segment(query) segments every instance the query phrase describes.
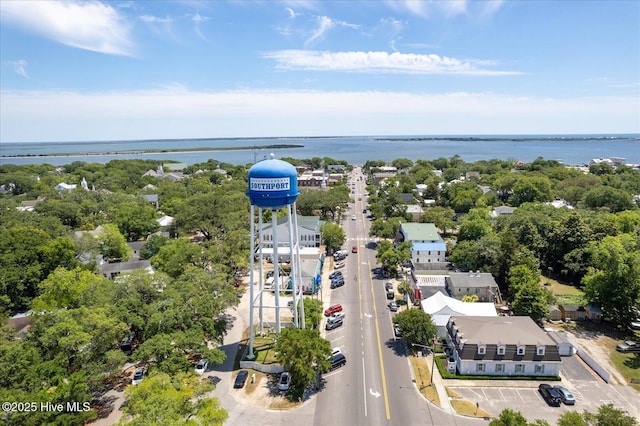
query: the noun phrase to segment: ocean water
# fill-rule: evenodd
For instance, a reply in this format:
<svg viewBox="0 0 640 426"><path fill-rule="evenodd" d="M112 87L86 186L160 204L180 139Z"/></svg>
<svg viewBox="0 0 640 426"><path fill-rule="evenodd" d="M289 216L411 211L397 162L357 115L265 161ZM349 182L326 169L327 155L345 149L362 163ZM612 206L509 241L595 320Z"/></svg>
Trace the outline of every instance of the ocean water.
<svg viewBox="0 0 640 426"><path fill-rule="evenodd" d="M272 152L277 158L288 157L302 159L316 157L329 157L355 164L362 164L368 160L380 160L389 161L399 158L431 160L442 157L448 158L457 155L467 162L495 159L506 160L511 159L530 162L539 157L561 161L568 165L583 165L595 158L624 157L628 164L640 164L640 134L625 135L592 135L436 136L377 136L345 137L200 139L123 141L83 142L0 143L0 164L37 164L46 163L58 166L77 161L106 163L114 159L148 159L160 161L172 160L192 164L212 159L231 164L250 164L268 157ZM269 148L264 146L275 145L300 145L299 147ZM201 149L198 151L181 151L189 149Z"/></svg>

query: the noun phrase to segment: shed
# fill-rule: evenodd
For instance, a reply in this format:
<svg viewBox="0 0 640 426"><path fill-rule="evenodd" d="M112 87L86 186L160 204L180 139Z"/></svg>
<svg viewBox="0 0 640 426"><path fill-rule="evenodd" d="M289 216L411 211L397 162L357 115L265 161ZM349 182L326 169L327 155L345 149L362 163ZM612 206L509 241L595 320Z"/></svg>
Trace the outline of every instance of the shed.
<svg viewBox="0 0 640 426"><path fill-rule="evenodd" d="M602 321L602 312L600 308L596 306L592 305L587 305L585 308L586 314L586 318L590 320L591 321L598 321L598 322Z"/></svg>
<svg viewBox="0 0 640 426"><path fill-rule="evenodd" d="M553 305L549 307L550 310L548 318L553 321L558 321L562 320L562 312L560 308L557 306Z"/></svg>
<svg viewBox="0 0 640 426"><path fill-rule="evenodd" d="M567 320L578 321L583 321L586 317L586 311L584 307L579 305L559 305L559 308L562 313L562 320L567 321Z"/></svg>

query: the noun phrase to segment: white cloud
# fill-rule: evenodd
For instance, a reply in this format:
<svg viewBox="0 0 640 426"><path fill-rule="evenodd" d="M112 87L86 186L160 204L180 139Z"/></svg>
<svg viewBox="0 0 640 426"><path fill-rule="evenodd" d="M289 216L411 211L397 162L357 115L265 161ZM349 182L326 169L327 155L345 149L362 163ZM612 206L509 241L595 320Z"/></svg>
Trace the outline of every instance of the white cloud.
<svg viewBox="0 0 640 426"><path fill-rule="evenodd" d="M335 20L329 17L325 16L316 17L317 24L317 28L313 32L311 36L305 41L305 46L307 46L318 40L323 38L325 34L332 29L338 26L343 27L354 29L358 29L361 27L355 24L351 24L347 22L339 20Z"/></svg>
<svg viewBox="0 0 640 426"><path fill-rule="evenodd" d="M28 78L28 75L26 69L28 64L26 60L22 59L18 60L12 61L7 61L7 64L11 66L13 68L15 73L23 77Z"/></svg>
<svg viewBox="0 0 640 426"><path fill-rule="evenodd" d="M432 18L435 16L442 16L446 18L450 18L462 15L478 16L482 18L490 17L494 14L502 7L504 0L486 0L482 1L478 0L471 1L467 0L425 0L421 1L415 0L387 0L386 3L391 9L401 13L407 13L424 18Z"/></svg>
<svg viewBox="0 0 640 426"><path fill-rule="evenodd" d="M485 67L489 65L494 65L492 61L464 60L431 54L408 54L396 52L390 53L381 51L373 52L330 52L295 50L283 50L263 54L265 58L274 59L277 63L276 68L284 70L342 71L347 72L418 74L456 74L493 76L498 75L515 75L521 73L513 71L495 71Z"/></svg>
<svg viewBox="0 0 640 426"><path fill-rule="evenodd" d="M293 19L294 18L298 15L294 10L288 7L286 7L285 10L289 13L289 17Z"/></svg>
<svg viewBox="0 0 640 426"><path fill-rule="evenodd" d="M133 43L131 39L129 26L123 17L111 6L100 2L56 1L0 1L0 9L3 19L17 24L30 31L68 46L108 54L133 56Z"/></svg>
<svg viewBox="0 0 640 426"><path fill-rule="evenodd" d="M162 18L150 15L141 15L140 18L143 22L150 23L160 23L162 24L171 23L174 21L170 18Z"/></svg>
<svg viewBox="0 0 640 426"><path fill-rule="evenodd" d="M317 135L426 134L545 134L568 133L639 133L640 129L637 118L640 113L636 97L587 97L570 99L514 96L489 93L420 93L369 91L353 92L344 91L336 92L273 90L250 90L215 92L194 92L180 85L170 85L164 88L149 91L96 93L4 91L0 93L0 141L103 140L163 138Z"/></svg>

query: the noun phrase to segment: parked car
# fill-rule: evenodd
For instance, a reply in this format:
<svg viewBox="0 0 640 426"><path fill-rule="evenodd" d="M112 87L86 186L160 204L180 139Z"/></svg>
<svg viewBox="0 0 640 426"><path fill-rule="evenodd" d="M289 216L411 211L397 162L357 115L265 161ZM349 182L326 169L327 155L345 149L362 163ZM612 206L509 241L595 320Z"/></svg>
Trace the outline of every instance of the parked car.
<svg viewBox="0 0 640 426"><path fill-rule="evenodd" d="M393 289L389 289L388 291L387 289L386 298L389 300L393 300L395 298L395 294Z"/></svg>
<svg viewBox="0 0 640 426"><path fill-rule="evenodd" d="M332 357L336 355L341 353L341 352L340 348L337 347L332 349Z"/></svg>
<svg viewBox="0 0 640 426"><path fill-rule="evenodd" d="M393 290L393 284L391 282L387 282L385 285L385 290Z"/></svg>
<svg viewBox="0 0 640 426"><path fill-rule="evenodd" d="M391 312L397 312L398 310L398 306L396 302L394 301L392 302L390 302L389 305L388 305Z"/></svg>
<svg viewBox="0 0 640 426"><path fill-rule="evenodd" d="M640 342L634 341L625 341L616 345L616 350L623 353L640 353Z"/></svg>
<svg viewBox="0 0 640 426"><path fill-rule="evenodd" d="M575 405L575 398L570 391L566 388L562 386L557 385L553 387L560 393L561 401L566 405Z"/></svg>
<svg viewBox="0 0 640 426"><path fill-rule="evenodd" d="M345 312L344 311L340 311L333 314L328 317L328 321L330 322L341 321L343 320L345 316Z"/></svg>
<svg viewBox="0 0 640 426"><path fill-rule="evenodd" d="M202 359L196 364L195 369L195 373L198 374L202 374L206 371L208 367L208 363L206 360Z"/></svg>
<svg viewBox="0 0 640 426"><path fill-rule="evenodd" d="M550 385L546 384L539 384L539 391L541 395L548 405L555 406L560 406L561 400L561 396L559 391Z"/></svg>
<svg viewBox="0 0 640 426"><path fill-rule="evenodd" d="M333 289L340 287L344 285L344 280L340 281L332 281L330 285L330 288Z"/></svg>
<svg viewBox="0 0 640 426"><path fill-rule="evenodd" d="M144 378L145 374L145 370L142 368L137 368L134 373L132 380L132 385L138 385Z"/></svg>
<svg viewBox="0 0 640 426"><path fill-rule="evenodd" d="M330 370L333 370L340 367L345 365L347 361L345 356L341 353L338 353L333 356L331 360L331 365Z"/></svg>
<svg viewBox="0 0 640 426"><path fill-rule="evenodd" d="M395 325L394 328L394 333L395 337L399 338L402 337L401 331L398 325Z"/></svg>
<svg viewBox="0 0 640 426"><path fill-rule="evenodd" d="M324 316L329 316L337 312L339 312L343 310L342 306L339 304L335 304L326 309L324 313L326 315Z"/></svg>
<svg viewBox="0 0 640 426"><path fill-rule="evenodd" d="M339 327L343 325L343 323L342 319L340 319L336 321L327 321L325 328L327 330L332 330Z"/></svg>
<svg viewBox="0 0 640 426"><path fill-rule="evenodd" d="M287 372L282 372L280 376L278 383L278 389L281 391L286 391L289 389L291 382L291 375Z"/></svg>
<svg viewBox="0 0 640 426"><path fill-rule="evenodd" d="M248 371L246 370L240 370L237 375L235 379L234 386L234 388L243 388L245 384L246 380L248 376Z"/></svg>
<svg viewBox="0 0 640 426"><path fill-rule="evenodd" d="M355 221L356 219L356 215L352 215L351 220Z"/></svg>
<svg viewBox="0 0 640 426"><path fill-rule="evenodd" d="M332 279L335 277L340 276L342 276L342 272L340 271L333 271L330 275L329 273L329 278Z"/></svg>
<svg viewBox="0 0 640 426"><path fill-rule="evenodd" d="M630 322L630 328L636 330L640 330L640 318L636 318L636 319Z"/></svg>

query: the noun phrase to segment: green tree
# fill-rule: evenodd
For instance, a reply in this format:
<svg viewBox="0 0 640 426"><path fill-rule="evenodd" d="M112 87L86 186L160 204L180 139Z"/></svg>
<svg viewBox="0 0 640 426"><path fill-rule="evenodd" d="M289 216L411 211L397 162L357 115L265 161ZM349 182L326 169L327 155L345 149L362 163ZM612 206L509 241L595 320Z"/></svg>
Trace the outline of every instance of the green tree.
<svg viewBox="0 0 640 426"><path fill-rule="evenodd" d="M629 210L634 208L634 204L631 195L626 191L608 186L601 186L589 190L585 196L584 203L587 208L595 209L604 208L613 213Z"/></svg>
<svg viewBox="0 0 640 426"><path fill-rule="evenodd" d="M13 310L23 309L29 306L33 297L37 296L38 284L61 263L71 264L75 254L61 241L52 240L50 236L42 230L31 227L13 227L0 231L0 305Z"/></svg>
<svg viewBox="0 0 640 426"><path fill-rule="evenodd" d="M457 268L464 271L479 270L481 265L478 250L478 242L474 240L464 240L455 245L449 259Z"/></svg>
<svg viewBox="0 0 640 426"><path fill-rule="evenodd" d="M82 297L89 286L104 282L103 278L91 272L77 268L71 271L61 268L57 268L44 280L39 284L40 296L34 299L33 304L33 309L37 311L48 311L60 309L70 309L79 308L82 301Z"/></svg>
<svg viewBox="0 0 640 426"><path fill-rule="evenodd" d="M131 250L126 243L126 240L115 224L104 224L101 231L97 233L96 238L100 242L99 249L101 254L108 259L116 259L122 261L128 260L131 256Z"/></svg>
<svg viewBox="0 0 640 426"><path fill-rule="evenodd" d="M150 236L142 246L139 253L141 259L149 259L159 252L160 248L168 241L168 238L161 235L154 234Z"/></svg>
<svg viewBox="0 0 640 426"><path fill-rule="evenodd" d="M139 200L136 202L130 202L117 205L115 209L114 222L127 241L136 241L149 235L159 230L159 225L156 219L156 212L153 206L144 200Z"/></svg>
<svg viewBox="0 0 640 426"><path fill-rule="evenodd" d="M589 426L583 417L581 413L571 410L573 411L567 411L560 415L557 422L557 426Z"/></svg>
<svg viewBox="0 0 640 426"><path fill-rule="evenodd" d="M420 223L432 223L442 232L442 236L445 237L448 235L448 231L454 227L453 217L455 213L453 209L439 206L435 206L435 207L427 209L420 219Z"/></svg>
<svg viewBox="0 0 640 426"><path fill-rule="evenodd" d="M141 426L182 425L204 424L209 425L222 425L228 417L228 413L222 408L218 399L213 397L203 397L213 388L205 381L201 381L196 377L180 374L173 377L164 373L158 373L147 377L138 386L130 386L126 390L127 401L123 410L126 415L120 422L121 425Z"/></svg>
<svg viewBox="0 0 640 426"><path fill-rule="evenodd" d="M323 244L327 247L329 253L332 253L343 245L346 240L345 234L342 228L338 224L327 222L322 225L320 229L322 237Z"/></svg>
<svg viewBox="0 0 640 426"><path fill-rule="evenodd" d="M509 281L509 291L511 295L515 295L522 289L529 285L538 284L540 277L538 270L532 270L526 265L515 265L510 268L508 277Z"/></svg>
<svg viewBox="0 0 640 426"><path fill-rule="evenodd" d="M525 417L519 412L514 410L508 409L504 409L497 418L493 419L489 424L489 426L528 426L528 423Z"/></svg>
<svg viewBox="0 0 640 426"><path fill-rule="evenodd" d="M394 217L389 219L379 218L372 222L371 227L369 231L369 236L375 236L379 238L395 238L400 227L400 222L404 220L404 218Z"/></svg>
<svg viewBox="0 0 640 426"><path fill-rule="evenodd" d="M408 346L417 345L425 345L430 346L430 341L436 336L437 330L436 326L433 324L431 316L420 309L407 309L400 312L393 317L393 323L397 325L400 329L403 337Z"/></svg>
<svg viewBox="0 0 640 426"><path fill-rule="evenodd" d="M191 243L186 237L170 240L161 246L157 254L150 259L151 265L155 268L163 272L174 278L176 278L182 274L189 265L195 266L205 269L210 263L211 253L200 245Z"/></svg>
<svg viewBox="0 0 640 426"><path fill-rule="evenodd" d="M491 233L492 229L489 220L489 215L488 210L479 208L471 210L467 216L463 219L458 231L458 241L473 240L477 240Z"/></svg>
<svg viewBox="0 0 640 426"><path fill-rule="evenodd" d="M321 337L319 331L315 329L284 328L281 332L275 344L276 357L279 363L286 366L291 375L293 388L300 392L316 380L320 372L326 371L330 368L331 346L329 341Z"/></svg>
<svg viewBox="0 0 640 426"><path fill-rule="evenodd" d="M591 254L593 267L583 280L585 296L589 303L601 307L604 315L609 318L616 324L625 326L635 317L632 308L639 305L640 301L640 242L635 234L622 234L615 237L606 237L599 243L593 243L589 250Z"/></svg>
<svg viewBox="0 0 640 426"><path fill-rule="evenodd" d="M586 411L583 413L583 417L587 424L591 426L607 426L611 425L622 426L637 426L639 423L637 419L631 416L626 412L620 409L616 408L611 404L606 404L598 407L597 413L591 413Z"/></svg>
<svg viewBox="0 0 640 426"><path fill-rule="evenodd" d="M525 284L514 296L512 306L514 314L520 316L529 316L534 320L539 320L542 318L547 316L549 312L549 306L550 292L536 282L534 283Z"/></svg>
<svg viewBox="0 0 640 426"><path fill-rule="evenodd" d="M309 297L304 297L304 307L305 327L307 328L318 329L323 314L323 310L322 301Z"/></svg>
<svg viewBox="0 0 640 426"><path fill-rule="evenodd" d="M547 202L552 200L552 187L550 179L545 176L529 176L521 175L517 177L513 187L513 195L509 198L512 205L518 206L527 202Z"/></svg>

